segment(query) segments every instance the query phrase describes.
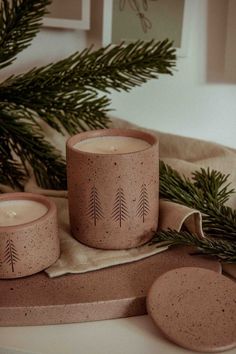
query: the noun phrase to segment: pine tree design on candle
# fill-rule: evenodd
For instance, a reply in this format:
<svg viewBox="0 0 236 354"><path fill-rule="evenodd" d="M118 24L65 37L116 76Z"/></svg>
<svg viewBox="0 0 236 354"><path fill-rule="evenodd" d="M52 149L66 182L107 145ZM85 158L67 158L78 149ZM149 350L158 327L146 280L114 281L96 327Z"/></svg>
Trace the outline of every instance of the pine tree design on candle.
<svg viewBox="0 0 236 354"><path fill-rule="evenodd" d="M142 184L139 199L137 209L137 216L142 218L144 224L145 220L145 217L149 212L150 211L149 206L149 202L147 189L146 184Z"/></svg>
<svg viewBox="0 0 236 354"><path fill-rule="evenodd" d="M96 187L94 185L91 190L90 195L88 209L88 215L93 221L94 222L94 226L96 226L98 220L102 219L104 217L103 214L102 208L98 192Z"/></svg>
<svg viewBox="0 0 236 354"><path fill-rule="evenodd" d="M19 259L17 251L13 242L10 238L9 240L6 241L6 246L4 254L4 262L5 262L10 265L11 265L12 272L14 273L14 265L21 259Z"/></svg>
<svg viewBox="0 0 236 354"><path fill-rule="evenodd" d="M126 203L126 200L122 186L121 188L120 186L117 190L115 198L115 200L112 213L112 217L115 221L119 222L119 226L121 227L123 221L125 221L129 215Z"/></svg>

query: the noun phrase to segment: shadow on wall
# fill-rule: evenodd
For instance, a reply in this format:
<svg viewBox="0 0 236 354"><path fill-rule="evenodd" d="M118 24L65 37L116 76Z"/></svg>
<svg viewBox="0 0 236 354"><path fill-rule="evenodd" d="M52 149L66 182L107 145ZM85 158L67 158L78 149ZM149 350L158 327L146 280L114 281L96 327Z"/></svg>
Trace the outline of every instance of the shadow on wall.
<svg viewBox="0 0 236 354"><path fill-rule="evenodd" d="M236 30L236 24L235 20L236 14L236 0L208 0L207 30L207 81L210 83L227 83L236 84L236 48L235 44Z"/></svg>

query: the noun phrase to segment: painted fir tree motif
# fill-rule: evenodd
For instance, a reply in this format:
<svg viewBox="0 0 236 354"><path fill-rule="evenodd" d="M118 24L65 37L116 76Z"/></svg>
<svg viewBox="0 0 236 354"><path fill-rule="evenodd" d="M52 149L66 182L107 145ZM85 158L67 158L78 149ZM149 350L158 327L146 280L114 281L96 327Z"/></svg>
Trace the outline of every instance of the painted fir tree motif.
<svg viewBox="0 0 236 354"><path fill-rule="evenodd" d="M144 224L145 221L145 218L149 212L149 202L147 189L146 184L142 184L140 194L137 208L137 212L136 214L137 216L142 218Z"/></svg>
<svg viewBox="0 0 236 354"><path fill-rule="evenodd" d="M14 272L14 268L15 264L21 259L19 259L17 251L13 241L10 239L6 241L6 245L4 255L4 262L11 266L12 272Z"/></svg>
<svg viewBox="0 0 236 354"><path fill-rule="evenodd" d="M103 214L102 208L99 196L97 189L94 185L91 190L90 195L88 209L88 215L93 221L95 226L97 225L97 221L103 218L104 217Z"/></svg>
<svg viewBox="0 0 236 354"><path fill-rule="evenodd" d="M119 225L121 228L122 222L126 220L128 216L128 212L125 195L122 187L119 187L116 193L115 200L112 212L112 216L113 220L119 222Z"/></svg>

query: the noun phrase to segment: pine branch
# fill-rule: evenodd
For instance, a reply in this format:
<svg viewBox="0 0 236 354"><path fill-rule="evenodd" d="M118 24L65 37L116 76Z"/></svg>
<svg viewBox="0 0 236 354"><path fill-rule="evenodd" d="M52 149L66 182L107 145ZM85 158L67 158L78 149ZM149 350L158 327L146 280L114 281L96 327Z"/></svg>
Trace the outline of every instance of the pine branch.
<svg viewBox="0 0 236 354"><path fill-rule="evenodd" d="M217 237L231 240L236 243L236 211L231 208L227 206L221 205L217 208L217 206L211 205L207 214L208 215L203 215L203 227L205 232L213 237Z"/></svg>
<svg viewBox="0 0 236 354"><path fill-rule="evenodd" d="M85 66L75 66L75 70L80 76L81 83L85 86L90 88L94 87L102 91L109 92L109 89L114 89L118 91L124 90L129 91L132 87L140 85L150 79L154 78L158 78L158 74L168 74L172 75L172 70L175 66L176 57L175 50L173 47L173 42L166 39L166 40L157 42L151 41L148 42L138 41L127 45L121 44L117 46L109 46L105 48L102 48L94 52L88 51L90 54ZM93 76L88 74L93 70Z"/></svg>
<svg viewBox="0 0 236 354"><path fill-rule="evenodd" d="M63 90L68 92L75 89L89 88L108 92L108 89L123 90L128 90L135 86L140 85L150 79L158 77L158 74L168 74L172 75L172 70L175 66L176 58L175 50L172 42L167 40L157 42L151 41L148 42L138 41L125 45L108 46L94 51L90 48L74 54L54 64L50 64L41 68L32 70L28 73L13 77L6 81L4 86L11 85L12 89L25 85L25 92L29 87L33 87L35 91L40 91L44 89L56 90L63 85Z"/></svg>
<svg viewBox="0 0 236 354"><path fill-rule="evenodd" d="M24 74L10 77L0 84L0 110L2 122L1 130L12 131L12 123L5 115L13 117L15 124L18 117L20 123L17 129L17 134L23 136L28 131L27 140L21 139L11 133L11 148L18 146L13 151L20 158L23 165L23 173L27 173L25 161L31 164L35 170L36 178L40 186L53 185L53 178L44 172L50 167L43 165L43 158L40 163L34 164L39 158L39 154L29 143L30 131L35 127L39 133L36 117L43 119L48 125L62 134L64 129L70 134L90 129L105 128L109 121L107 114L110 101L106 96L102 96L99 91L109 92L110 89L123 90L129 91L133 86L140 85L149 79L156 78L158 73L172 74L171 70L175 64L175 52L170 41L166 40L158 43L151 42L145 43L140 41L128 45L110 46L94 51L86 49L80 53L76 53L56 63L47 65L41 68L35 68ZM9 176L9 172L14 166L14 174L18 178L16 184L21 184L20 167L15 160L13 165L8 164L7 170L4 174ZM46 143L44 148L45 158L45 164L50 160L60 161L59 156L54 156L53 151ZM54 187L58 189L65 181L65 174L64 163L60 162L57 170L64 182L61 184L56 177ZM21 0L18 4L27 7L28 0ZM22 124L22 120L29 120L27 127ZM48 183L43 176L49 176L52 180ZM43 137L41 131L40 140L43 147ZM24 150L24 158L18 155ZM23 11L19 11L19 17L24 15ZM34 17L30 11L28 17ZM34 26L29 21L29 27ZM16 37L16 42L22 43Z"/></svg>
<svg viewBox="0 0 236 354"><path fill-rule="evenodd" d="M133 86L141 85L149 79L157 77L157 73L166 73L171 74L171 69L175 63L175 52L170 41L166 41L155 43L153 41L146 43L140 41L130 44L125 47L121 45L113 47L109 46L93 52L91 49L86 49L80 53L76 53L54 64L50 64L41 68L33 69L25 74L10 77L0 85L0 101L7 102L13 102L33 110L53 128L61 132L61 125L71 134L75 133L78 129L82 130L106 127L108 122L106 115L108 106L110 102L108 98L99 96L97 89L107 92L112 89L129 91Z"/></svg>
<svg viewBox="0 0 236 354"><path fill-rule="evenodd" d="M230 263L236 263L236 243L230 242L228 241L215 239L207 237L208 238L200 238L196 235L189 232L185 231L178 232L174 230L170 230L164 231L157 232L152 240L152 243L157 243L161 241L166 241L167 244L172 245L181 245L196 246L200 253L205 255L216 256L222 261Z"/></svg>
<svg viewBox="0 0 236 354"><path fill-rule="evenodd" d="M45 188L65 189L66 185L65 162L58 151L46 141L39 127L35 124L26 120L22 119L15 115L13 110L2 109L0 112L0 131L1 141L5 141L5 150L3 145L4 157L9 149L21 160L19 161L13 159L13 164L15 176L13 174L10 180L11 184L20 185L23 179L27 177L28 170L27 163L33 168L36 180L39 185ZM4 175L6 180L9 174L4 169L4 163L0 165L0 174ZM20 116L24 114L24 110L19 109L20 113L18 112ZM18 178L17 180L13 180L14 176ZM22 168L18 166L20 161ZM9 161L11 162L12 156Z"/></svg>
<svg viewBox="0 0 236 354"><path fill-rule="evenodd" d="M233 240L231 241L236 242L236 211L224 205L234 191L233 189L229 189L229 184L225 185L228 179L228 177L219 172L201 169L201 171L195 172L193 175L193 181L181 175L169 166L165 165L161 160L160 165L160 196L165 199L196 209L203 213L203 229L208 235Z"/></svg>
<svg viewBox="0 0 236 354"><path fill-rule="evenodd" d="M8 0L2 0L0 10L0 69L1 69L11 64L15 59L17 54L28 46L39 30L42 18L46 12L46 6L50 4L51 1L47 0L12 0L11 2Z"/></svg>
<svg viewBox="0 0 236 354"><path fill-rule="evenodd" d="M25 174L21 164L19 162L15 161L12 155L12 151L10 149L7 141L5 137L1 136L0 137L0 183L2 184L9 185L12 187L23 188L23 183L25 179Z"/></svg>
<svg viewBox="0 0 236 354"><path fill-rule="evenodd" d="M78 133L78 130L83 131L90 129L97 129L106 127L109 121L107 117L106 118L107 107L110 101L107 97L98 97L97 93L93 93L81 91L75 91L70 93L56 92L50 91L50 87L38 94L33 89L27 93L28 97L24 97L24 93L20 87L19 91L13 92L8 95L12 102L5 100L6 91L4 96L0 92L0 97L5 105L11 106L14 101L14 106L18 106L24 108L26 112L29 111L34 111L34 115L39 117L45 121L50 126L54 129L63 134L62 126L70 134ZM22 95L18 95L20 91Z"/></svg>
<svg viewBox="0 0 236 354"><path fill-rule="evenodd" d="M220 204L223 205L227 202L234 191L234 189L229 189L230 183L227 183L229 175L225 175L218 171L208 169L210 168L205 169L201 168L200 171L196 171L192 173L194 185L198 190L202 190L204 196L208 201L217 206Z"/></svg>

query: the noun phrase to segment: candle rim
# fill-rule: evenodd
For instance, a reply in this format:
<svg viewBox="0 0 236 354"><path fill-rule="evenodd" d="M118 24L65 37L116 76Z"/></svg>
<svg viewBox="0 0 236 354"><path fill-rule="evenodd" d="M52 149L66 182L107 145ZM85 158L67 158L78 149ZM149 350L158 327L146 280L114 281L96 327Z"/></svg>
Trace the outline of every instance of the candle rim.
<svg viewBox="0 0 236 354"><path fill-rule="evenodd" d="M20 224L14 225L0 225L0 228L2 232L5 228L8 232L10 230L14 231L15 230L24 229L27 225L27 227L32 225L39 221L41 222L42 221L56 211L56 207L55 203L46 197L38 194L23 192L13 192L11 193L4 193L0 196L0 203L2 202L1 201L20 200L25 200L34 201L42 204L47 207L47 211L41 216L31 221Z"/></svg>
<svg viewBox="0 0 236 354"><path fill-rule="evenodd" d="M73 151L78 152L85 155L98 155L104 157L110 156L114 156L114 154L110 153L91 152L79 150L73 146L77 144L86 140L95 138L104 137L127 137L139 139L145 141L151 145L141 150L130 152L124 152L116 153L115 156L120 156L137 154L153 148L158 145L158 138L152 134L148 132L141 131L133 129L109 128L110 129L105 129L93 130L79 133L73 136L68 139L66 144L68 148L72 149Z"/></svg>

